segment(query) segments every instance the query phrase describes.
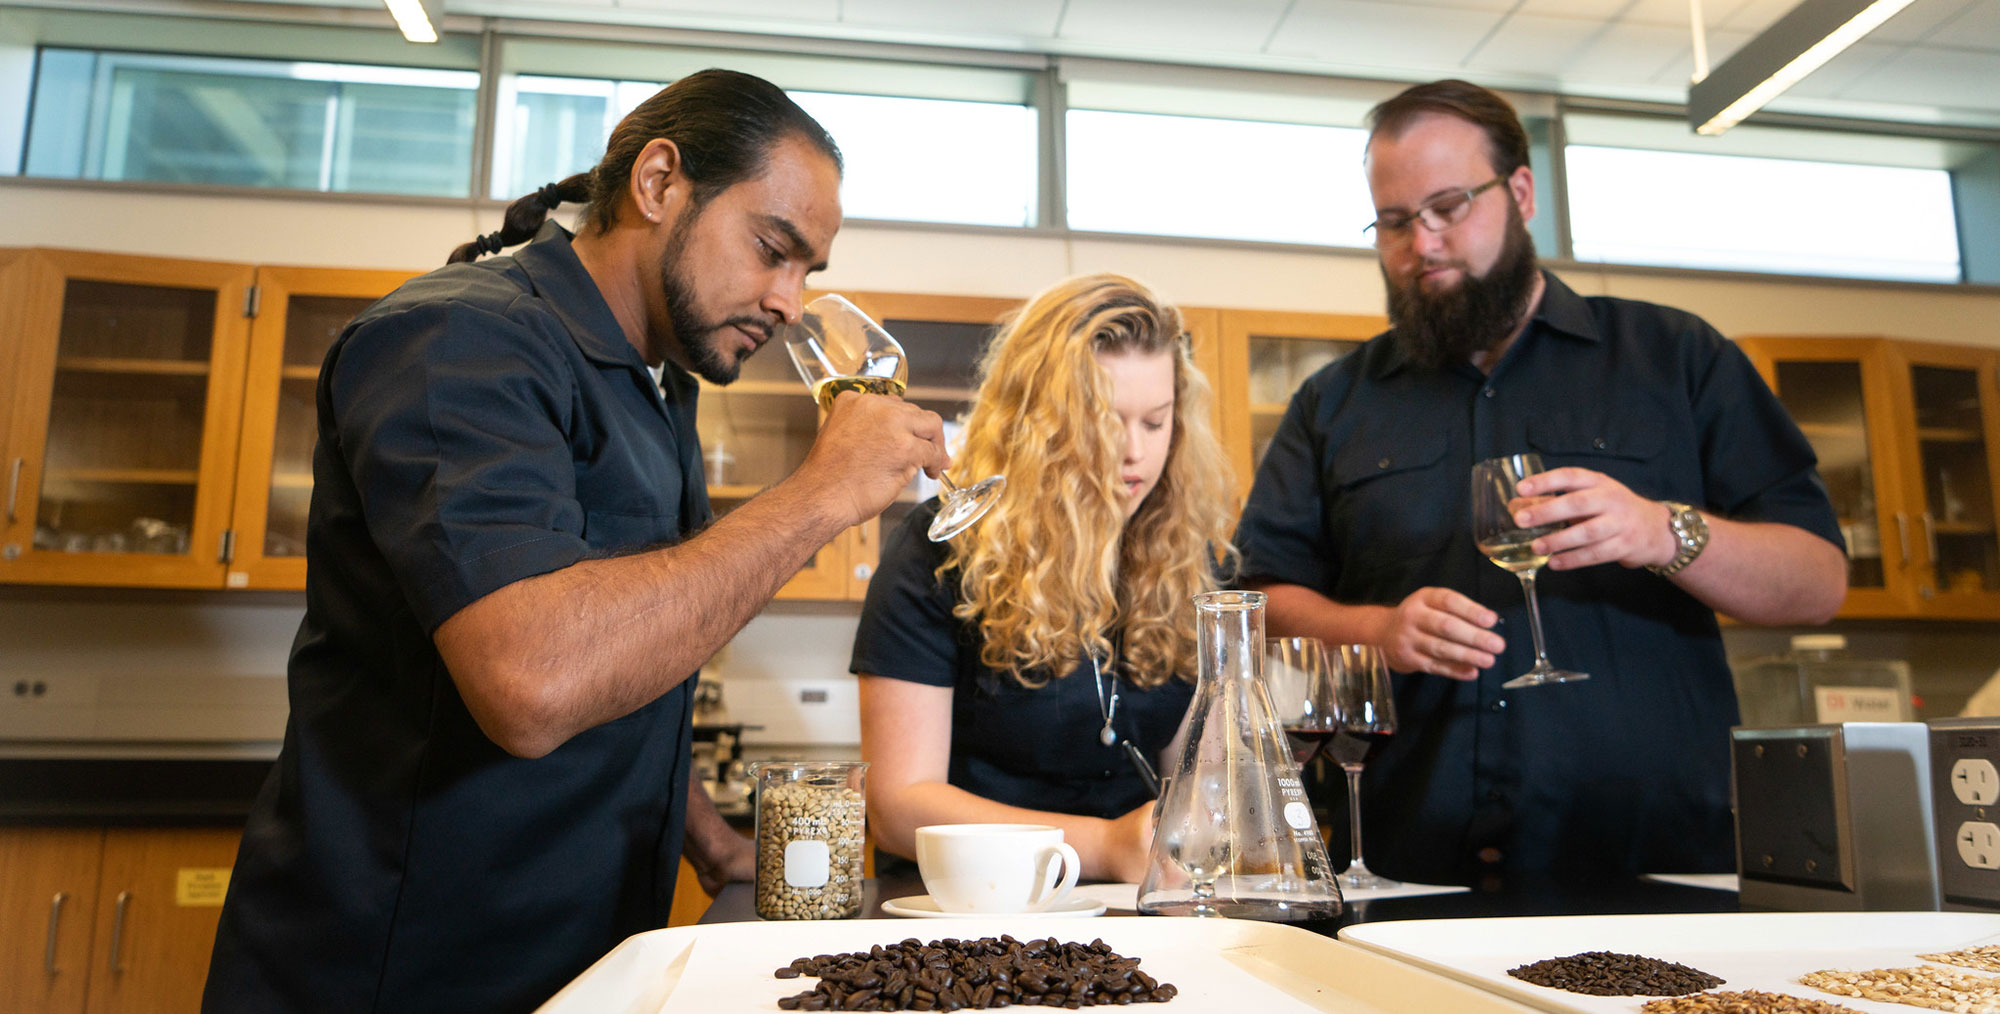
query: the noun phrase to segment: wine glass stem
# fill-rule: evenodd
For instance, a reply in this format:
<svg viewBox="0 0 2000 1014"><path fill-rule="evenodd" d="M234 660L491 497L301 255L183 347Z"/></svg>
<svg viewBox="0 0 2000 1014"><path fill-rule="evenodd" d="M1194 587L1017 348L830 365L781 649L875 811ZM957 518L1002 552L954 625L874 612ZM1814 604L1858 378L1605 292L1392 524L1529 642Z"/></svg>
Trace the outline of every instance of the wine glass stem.
<svg viewBox="0 0 2000 1014"><path fill-rule="evenodd" d="M958 489L955 485L949 478L946 472L940 471L937 478L944 492L945 498L948 499L958 494Z"/></svg>
<svg viewBox="0 0 2000 1014"><path fill-rule="evenodd" d="M1551 667L1545 648L1536 592L1536 579L1537 569L1518 573L1523 588L1530 616L1530 625L1536 653L1536 669L1546 669Z"/></svg>
<svg viewBox="0 0 2000 1014"><path fill-rule="evenodd" d="M1351 837L1351 859L1350 866L1366 866L1363 860L1362 831L1360 796L1363 765L1343 765L1348 788L1349 818Z"/></svg>

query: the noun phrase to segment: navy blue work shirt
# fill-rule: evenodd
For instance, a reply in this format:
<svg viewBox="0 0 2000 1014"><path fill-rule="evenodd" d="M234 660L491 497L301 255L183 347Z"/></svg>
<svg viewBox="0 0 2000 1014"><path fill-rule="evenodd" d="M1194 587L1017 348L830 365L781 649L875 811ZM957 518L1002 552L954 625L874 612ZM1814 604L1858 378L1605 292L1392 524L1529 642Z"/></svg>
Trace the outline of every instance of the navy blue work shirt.
<svg viewBox="0 0 2000 1014"><path fill-rule="evenodd" d="M1482 873L1512 870L1594 874L1733 870L1728 739L1739 710L1714 613L1662 576L1613 564L1539 575L1539 600L1552 663L1591 675L1589 681L1508 691L1499 684L1530 669L1534 655L1523 591L1516 577L1485 560L1471 532L1469 474L1475 461L1511 453L1538 452L1546 467L1580 466L1607 474L1643 497L1686 502L1729 519L1790 524L1843 545L1810 446L1741 351L1695 315L1643 302L1579 295L1545 271L1546 291L1535 315L1489 376L1468 363L1433 371L1404 362L1386 333L1319 371L1294 395L1259 470L1237 534L1247 580L1299 584L1346 604L1393 605L1422 586L1454 588L1499 613L1507 649L1472 682L1424 674L1396 675L1400 728L1364 773L1364 849L1370 868L1397 879L1464 884Z"/></svg>
<svg viewBox="0 0 2000 1014"><path fill-rule="evenodd" d="M1114 685L1119 699L1111 724L1121 740L1130 739L1153 764L1173 738L1193 696L1193 684L1177 677L1146 690L1115 677L1116 662L1101 663L1102 697L1087 662L1070 674L1031 688L980 661L981 639L976 622L957 619L951 612L960 599L956 570L933 576L949 552L946 544L930 542L926 533L938 506L933 500L915 509L885 540L878 568L870 581L850 663L850 671L953 689L948 784L982 797L1024 808L1109 819L1119 817L1153 798L1120 745L1106 746L1099 740Z"/></svg>
<svg viewBox="0 0 2000 1014"><path fill-rule="evenodd" d="M288 666L291 710L281 755L251 814L228 892L204 1001L205 1011L527 1011L537 1006L629 934L665 925L678 868L690 768L690 679L650 705L578 735L539 760L507 755L473 721L431 639L438 625L467 605L507 584L601 556L677 540L710 518L695 430L695 380L669 364L663 396L560 228L552 223L514 255L447 267L413 280L360 314L332 347L321 370L308 545L307 609Z"/></svg>

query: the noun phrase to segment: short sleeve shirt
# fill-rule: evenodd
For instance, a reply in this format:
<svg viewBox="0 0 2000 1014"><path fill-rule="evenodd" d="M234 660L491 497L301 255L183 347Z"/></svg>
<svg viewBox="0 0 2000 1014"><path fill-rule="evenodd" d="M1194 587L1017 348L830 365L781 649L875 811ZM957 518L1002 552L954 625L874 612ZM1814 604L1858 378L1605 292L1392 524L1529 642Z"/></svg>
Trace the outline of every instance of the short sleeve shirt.
<svg viewBox="0 0 2000 1014"><path fill-rule="evenodd" d="M307 610L289 661L291 712L282 753L248 823L223 916L204 1005L207 1010L531 1010L629 934L664 925L678 869L689 768L689 680L646 707L582 733L534 761L505 754L475 724L431 640L436 627L467 605L508 584L600 556L676 541L710 517L694 428L696 382L672 365L657 386L557 225L512 255L444 268L414 280L359 315L331 348L319 377L315 483L309 518Z"/></svg>
<svg viewBox="0 0 2000 1014"><path fill-rule="evenodd" d="M887 538L867 595L850 665L852 672L952 688L952 732L948 782L973 794L1014 806L1109 819L1125 814L1152 797L1120 746L1100 742L1116 664L1103 665L1103 696L1086 662L1069 675L1032 688L981 662L977 624L951 615L959 597L955 571L933 576L946 557L947 546L929 541L925 533L936 510L934 501L913 512ZM1178 676L1146 691L1117 678L1118 705L1111 724L1121 739L1129 739L1154 763L1176 733L1193 695L1193 684Z"/></svg>
<svg viewBox="0 0 2000 1014"><path fill-rule="evenodd" d="M1509 692L1499 685L1533 665L1533 649L1522 585L1479 553L1472 538L1468 482L1473 462L1510 453L1537 452L1547 467L1579 466L1605 473L1646 498L1687 502L1728 519L1785 523L1843 544L1811 448L1740 350L1691 313L1629 300L1580 296L1546 273L1547 291L1531 322L1489 376L1468 364L1435 371L1406 364L1385 334L1318 372L1294 395L1260 467L1237 535L1247 579L1303 585L1342 603L1389 605L1426 585L1456 589L1499 613L1508 649L1474 682L1418 674L1397 676L1401 728L1366 770L1366 853L1370 866L1399 879L1460 882L1486 868L1575 871L1672 872L1733 869L1727 731L1739 718L1715 614L1664 577L1614 564L1538 575L1538 593L1551 660L1591 680Z"/></svg>

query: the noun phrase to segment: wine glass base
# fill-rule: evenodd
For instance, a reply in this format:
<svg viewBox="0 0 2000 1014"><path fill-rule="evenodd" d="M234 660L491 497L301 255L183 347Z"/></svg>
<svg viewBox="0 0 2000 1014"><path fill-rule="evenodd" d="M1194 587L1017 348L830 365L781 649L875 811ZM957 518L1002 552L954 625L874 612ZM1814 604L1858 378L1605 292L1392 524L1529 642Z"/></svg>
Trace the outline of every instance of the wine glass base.
<svg viewBox="0 0 2000 1014"><path fill-rule="evenodd" d="M1378 890L1401 887L1402 883L1373 873L1360 864L1353 864L1336 878L1343 892L1355 891Z"/></svg>
<svg viewBox="0 0 2000 1014"><path fill-rule="evenodd" d="M1589 674L1562 670L1551 669L1547 670L1533 670L1500 685L1505 689L1513 689L1554 684L1579 682L1590 679Z"/></svg>
<svg viewBox="0 0 2000 1014"><path fill-rule="evenodd" d="M931 541L938 542L946 541L958 534L984 514L999 498L1006 484L1005 476L995 475L968 487L954 491L942 497L938 513L929 527L927 534Z"/></svg>

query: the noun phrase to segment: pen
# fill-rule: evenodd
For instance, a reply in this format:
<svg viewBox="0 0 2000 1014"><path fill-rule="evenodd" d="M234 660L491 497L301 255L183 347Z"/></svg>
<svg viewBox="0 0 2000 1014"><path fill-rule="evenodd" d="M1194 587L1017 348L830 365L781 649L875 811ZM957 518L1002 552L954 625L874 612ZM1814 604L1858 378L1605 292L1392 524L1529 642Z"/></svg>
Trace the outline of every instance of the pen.
<svg viewBox="0 0 2000 1014"><path fill-rule="evenodd" d="M1134 769L1146 786L1149 794L1153 798L1158 798L1160 791L1160 781L1155 771L1140 749L1131 740L1123 740L1123 746L1126 754Z"/></svg>

